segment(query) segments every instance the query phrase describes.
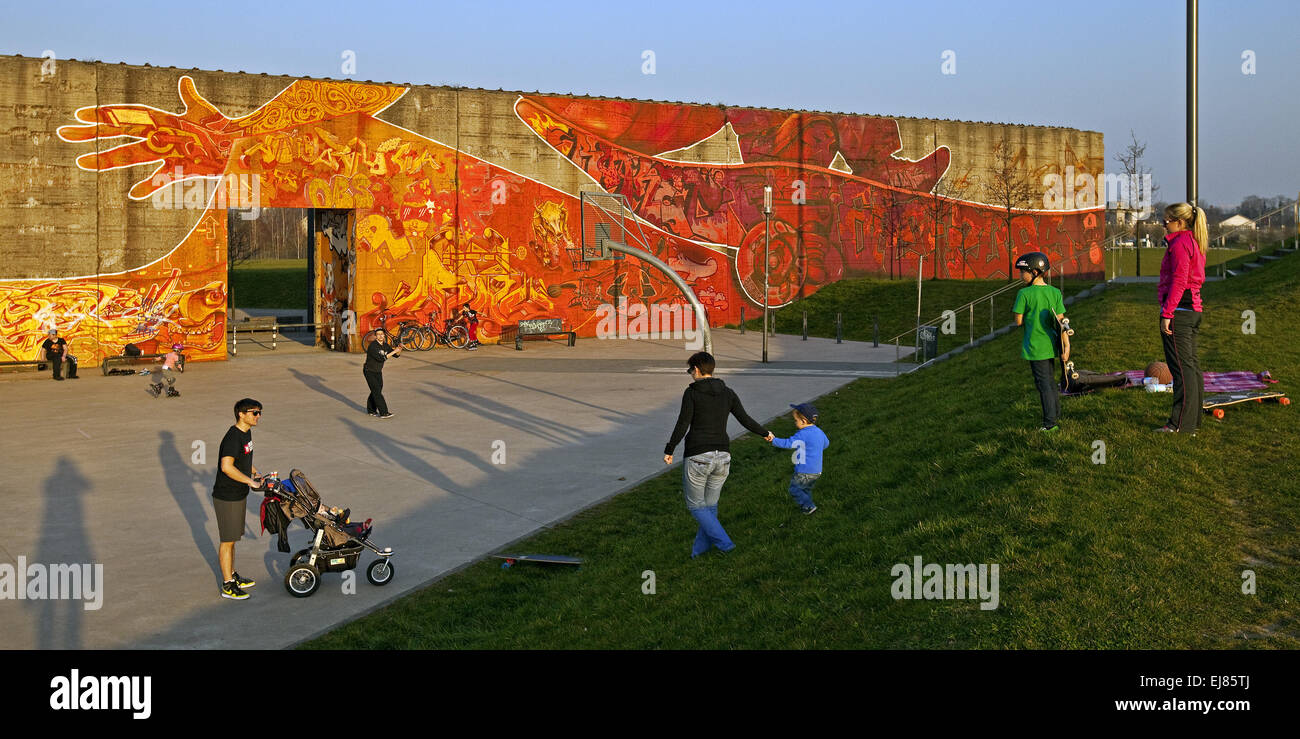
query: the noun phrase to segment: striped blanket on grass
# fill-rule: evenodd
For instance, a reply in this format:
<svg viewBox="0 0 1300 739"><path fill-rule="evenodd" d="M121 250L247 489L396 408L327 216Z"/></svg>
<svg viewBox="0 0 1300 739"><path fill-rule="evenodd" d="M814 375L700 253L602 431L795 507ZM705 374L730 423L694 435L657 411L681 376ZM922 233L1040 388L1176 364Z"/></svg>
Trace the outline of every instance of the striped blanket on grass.
<svg viewBox="0 0 1300 739"><path fill-rule="evenodd" d="M1258 373L1245 371L1215 372L1205 371L1204 376L1204 394L1235 392L1266 389L1270 386L1265 380L1260 379ZM1109 373L1113 375L1123 374L1127 381L1126 387L1143 387L1144 370L1131 370L1119 373Z"/></svg>

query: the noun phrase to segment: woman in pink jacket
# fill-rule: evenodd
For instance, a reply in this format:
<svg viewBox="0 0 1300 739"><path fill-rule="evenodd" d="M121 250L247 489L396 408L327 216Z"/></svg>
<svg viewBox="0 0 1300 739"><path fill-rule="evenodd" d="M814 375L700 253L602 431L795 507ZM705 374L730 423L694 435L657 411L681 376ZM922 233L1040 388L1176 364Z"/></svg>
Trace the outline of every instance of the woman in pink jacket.
<svg viewBox="0 0 1300 739"><path fill-rule="evenodd" d="M1202 414L1203 380L1197 355L1197 340L1202 318L1201 288L1205 280L1205 255L1208 242L1208 232L1204 210L1186 203L1177 203L1167 207L1164 212L1166 250L1162 261L1158 289L1158 301L1161 307L1160 324L1164 355L1173 379L1173 403L1169 419L1157 432L1178 432L1195 434Z"/></svg>

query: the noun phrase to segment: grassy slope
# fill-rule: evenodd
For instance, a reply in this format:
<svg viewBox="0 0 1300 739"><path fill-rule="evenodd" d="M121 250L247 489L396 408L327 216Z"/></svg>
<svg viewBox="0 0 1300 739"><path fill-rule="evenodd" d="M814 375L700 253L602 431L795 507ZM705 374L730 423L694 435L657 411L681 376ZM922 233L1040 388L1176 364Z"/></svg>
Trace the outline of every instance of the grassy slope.
<svg viewBox="0 0 1300 739"><path fill-rule="evenodd" d="M811 296L775 311L777 333L798 334L802 333L802 313L809 312L809 336L835 337L834 319L837 311L843 314L843 336L844 340L873 341L873 319L878 317L880 329L879 341L889 344L895 336L914 330L916 320L916 282L907 280L893 281L860 279L843 281L825 286ZM948 310L990 293L1008 284L1003 280L926 280L922 286L922 321L929 321ZM955 335L939 334L939 353L945 352L971 339L971 317L968 309L956 316ZM995 328L1011 322L1015 289L993 298L993 323ZM976 339L990 331L990 310L987 300L974 307L973 334ZM1094 281L1066 280L1064 293L1067 297L1095 285ZM761 311L758 319L746 321L747 330L759 330L761 326ZM905 346L912 346L915 338L909 332L900 342Z"/></svg>
<svg viewBox="0 0 1300 739"><path fill-rule="evenodd" d="M231 270L230 275L233 299L235 307L286 309L302 310L308 307L311 292L308 282L307 262L303 260L250 260Z"/></svg>
<svg viewBox="0 0 1300 739"><path fill-rule="evenodd" d="M1032 431L1039 406L1014 333L928 370L894 380L862 380L818 401L832 445L816 495L821 511L802 517L784 492L790 458L751 437L732 445L735 462L722 499L721 518L739 546L730 554L687 557L694 526L681 501L677 469L514 548L581 555L589 560L579 571L524 567L502 572L494 560L483 561L308 645L329 648L1203 648L1300 646L1299 508L1292 466L1300 456L1297 410L1270 405L1233 408L1224 422L1209 421L1196 438L1152 434L1165 417L1170 397L1126 389L1064 400L1064 431L1051 437ZM1300 257L1293 256L1256 273L1208 286L1200 356L1205 369L1270 369L1293 392L1300 351L1288 328L1300 307ZM1160 355L1149 284L1112 289L1073 308L1079 366L1101 370L1139 368ZM937 563L1000 563L1001 606L981 612L974 601L894 601L889 568L916 555ZM1258 595L1241 594L1241 571L1249 566L1258 576ZM1258 334L1242 335L1240 313L1249 307L1258 314ZM642 594L642 571L656 572L657 595ZM1106 443L1107 464L1091 463L1096 439ZM793 424L783 419L772 427L787 436Z"/></svg>
<svg viewBox="0 0 1300 739"><path fill-rule="evenodd" d="M1137 255L1134 249L1127 249L1107 251L1107 276L1116 276L1116 262L1119 268L1118 276L1129 277L1136 275ZM1207 251L1207 273L1218 276L1220 264L1235 259L1255 254L1247 249L1222 249L1217 248ZM1141 249L1142 276L1159 276L1160 266L1165 250L1162 246Z"/></svg>

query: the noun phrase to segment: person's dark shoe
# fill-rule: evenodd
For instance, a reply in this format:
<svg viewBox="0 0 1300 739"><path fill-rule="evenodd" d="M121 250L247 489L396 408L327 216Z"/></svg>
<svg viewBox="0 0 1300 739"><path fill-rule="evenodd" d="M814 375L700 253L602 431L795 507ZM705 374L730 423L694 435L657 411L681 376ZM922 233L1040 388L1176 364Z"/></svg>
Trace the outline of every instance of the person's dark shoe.
<svg viewBox="0 0 1300 739"><path fill-rule="evenodd" d="M383 419L389 419L393 417L395 415L392 413L388 413L386 414L382 414L378 416L378 418Z"/></svg>
<svg viewBox="0 0 1300 739"><path fill-rule="evenodd" d="M255 581L251 579L241 577L238 572L232 572L233 580L237 587L241 589L250 588L256 585Z"/></svg>
<svg viewBox="0 0 1300 739"><path fill-rule="evenodd" d="M160 385L150 385L147 389L146 387L147 392L156 398L160 397L162 386Z"/></svg>
<svg viewBox="0 0 1300 739"><path fill-rule="evenodd" d="M812 506L801 509L805 515L810 515L818 510L818 508L816 505L812 505Z"/></svg>
<svg viewBox="0 0 1300 739"><path fill-rule="evenodd" d="M61 381L65 379L61 377L60 377L54 377L53 379L56 381Z"/></svg>
<svg viewBox="0 0 1300 739"><path fill-rule="evenodd" d="M223 583L221 590L222 597L231 599L240 600L250 598L249 594L243 591L234 581Z"/></svg>

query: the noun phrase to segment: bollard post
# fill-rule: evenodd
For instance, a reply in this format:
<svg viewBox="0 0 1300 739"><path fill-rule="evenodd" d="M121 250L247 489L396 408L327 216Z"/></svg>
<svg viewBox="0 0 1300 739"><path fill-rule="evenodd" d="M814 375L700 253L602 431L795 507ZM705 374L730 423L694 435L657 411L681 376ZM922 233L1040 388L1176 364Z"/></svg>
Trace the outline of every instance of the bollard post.
<svg viewBox="0 0 1300 739"><path fill-rule="evenodd" d="M873 347L879 347L879 328L878 315L873 315Z"/></svg>
<svg viewBox="0 0 1300 739"><path fill-rule="evenodd" d="M969 343L973 345L973 322L974 318L973 303L971 303L969 307Z"/></svg>
<svg viewBox="0 0 1300 739"><path fill-rule="evenodd" d="M232 340L231 347L231 354L236 356L237 352L237 327L232 322L231 329L231 336Z"/></svg>
<svg viewBox="0 0 1300 739"><path fill-rule="evenodd" d="M743 303L740 308L740 334L744 336L745 330L745 313Z"/></svg>
<svg viewBox="0 0 1300 739"><path fill-rule="evenodd" d="M836 339L837 344L842 344L842 313L837 312L835 325Z"/></svg>
<svg viewBox="0 0 1300 739"><path fill-rule="evenodd" d="M807 313L805 309L802 316L802 340L807 342L808 338L808 322Z"/></svg>
<svg viewBox="0 0 1300 739"><path fill-rule="evenodd" d="M994 302L993 297L990 297L990 324L989 333L992 334L994 330Z"/></svg>
<svg viewBox="0 0 1300 739"><path fill-rule="evenodd" d="M331 351L336 351L336 327L334 322L332 320L330 327L330 347Z"/></svg>
<svg viewBox="0 0 1300 739"><path fill-rule="evenodd" d="M272 339L272 349L274 350L277 348L278 332L278 324L273 324Z"/></svg>

